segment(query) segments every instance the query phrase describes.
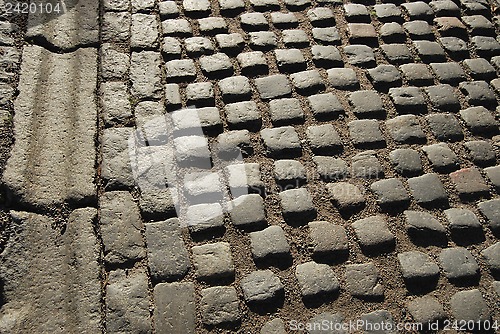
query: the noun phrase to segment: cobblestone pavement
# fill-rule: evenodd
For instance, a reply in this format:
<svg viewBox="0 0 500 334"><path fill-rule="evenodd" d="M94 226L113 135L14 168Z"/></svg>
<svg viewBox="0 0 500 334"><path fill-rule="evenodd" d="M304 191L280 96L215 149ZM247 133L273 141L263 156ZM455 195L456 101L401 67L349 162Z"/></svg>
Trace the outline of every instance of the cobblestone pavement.
<svg viewBox="0 0 500 334"><path fill-rule="evenodd" d="M383 333L435 331L454 333L476 330L500 332L500 144L498 100L500 96L500 2L496 0L434 0L430 1L332 0L73 0L64 2L64 13L49 14L36 10L28 14L3 16L0 25L0 162L3 188L0 201L0 333Z"/></svg>

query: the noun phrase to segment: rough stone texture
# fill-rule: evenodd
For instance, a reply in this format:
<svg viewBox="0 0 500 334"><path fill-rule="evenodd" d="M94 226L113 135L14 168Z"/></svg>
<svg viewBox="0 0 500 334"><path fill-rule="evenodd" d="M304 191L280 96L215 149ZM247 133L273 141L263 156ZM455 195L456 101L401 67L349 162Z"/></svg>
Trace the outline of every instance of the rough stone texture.
<svg viewBox="0 0 500 334"><path fill-rule="evenodd" d="M316 210L313 204L311 194L304 188L297 189L290 189L280 192L279 195L281 202L282 210L284 219L290 224L294 225L307 222L312 220L316 218Z"/></svg>
<svg viewBox="0 0 500 334"><path fill-rule="evenodd" d="M130 79L132 83L131 93L140 99L153 98L160 98L162 91L161 79L160 58L161 58L160 53L152 51L143 51L141 52L133 52L131 56Z"/></svg>
<svg viewBox="0 0 500 334"><path fill-rule="evenodd" d="M184 283L179 283L160 283L155 286L153 294L155 305L153 316L155 325L156 332L164 334L185 332L190 333L195 333L196 319L195 294L194 284L190 282Z"/></svg>
<svg viewBox="0 0 500 334"><path fill-rule="evenodd" d="M392 164L397 172L403 175L407 176L411 176L419 174L422 172L422 164L420 156L418 152L412 149L397 149L390 152L389 155Z"/></svg>
<svg viewBox="0 0 500 334"><path fill-rule="evenodd" d="M93 46L97 45L99 36L99 7L98 2L91 0L77 0L66 4L66 11L63 13L52 13L48 14L47 11L40 10L32 11L28 16L27 37L44 42L48 42L58 48L63 49L74 49L85 46ZM95 66L84 66L86 68L94 70ZM59 33L62 31L66 32L63 34ZM40 57L35 59L41 60Z"/></svg>
<svg viewBox="0 0 500 334"><path fill-rule="evenodd" d="M482 202L478 203L478 207L481 212L486 218L489 224L491 229L496 232L500 232L500 200L496 199Z"/></svg>
<svg viewBox="0 0 500 334"><path fill-rule="evenodd" d="M464 168L450 174L450 179L454 184L456 190L461 197L464 198L487 194L489 192L489 188L481 174L477 168L471 167L473 168Z"/></svg>
<svg viewBox="0 0 500 334"><path fill-rule="evenodd" d="M278 226L271 226L261 231L249 233L251 244L252 252L254 259L259 260L267 258L288 256L289 254L290 248L282 228Z"/></svg>
<svg viewBox="0 0 500 334"><path fill-rule="evenodd" d="M317 257L330 257L334 258L337 256L341 257L347 253L349 249L348 246L348 238L344 227L325 221L315 221L308 223L308 225L310 232L310 238L312 242L313 252Z"/></svg>
<svg viewBox="0 0 500 334"><path fill-rule="evenodd" d="M282 319L277 318L268 322L261 328L260 333L261 334L286 334L285 325Z"/></svg>
<svg viewBox="0 0 500 334"><path fill-rule="evenodd" d="M414 240L424 244L431 243L436 239L439 241L443 241L440 239L446 238L446 232L445 228L434 216L427 212L419 211L408 210L404 212L407 224L407 229L408 233Z"/></svg>
<svg viewBox="0 0 500 334"><path fill-rule="evenodd" d="M337 182L339 183L329 184L328 183L327 188L333 202L339 209L344 210L351 210L358 209L364 206L365 200L363 195L360 189L356 186L347 182Z"/></svg>
<svg viewBox="0 0 500 334"><path fill-rule="evenodd" d="M425 296L423 297L419 297L409 302L408 302L407 306L410 313L415 321L422 324L427 327L432 323L438 323L443 321L447 317L442 305L439 303L438 299L432 296Z"/></svg>
<svg viewBox="0 0 500 334"><path fill-rule="evenodd" d="M451 280L456 280L473 277L479 274L479 267L476 261L473 256L466 248L458 247L448 248L442 250L439 256L440 262L446 277Z"/></svg>
<svg viewBox="0 0 500 334"><path fill-rule="evenodd" d="M236 291L233 287L224 287L219 286L215 287L207 288L201 291L201 299L200 304L201 308L202 322L208 325L217 325L223 323L232 323L240 320L240 314L238 304L238 299Z"/></svg>
<svg viewBox="0 0 500 334"><path fill-rule="evenodd" d="M205 204L191 205L187 210L186 217L188 224L189 230L193 233L204 233L209 232L220 229L224 226L223 213L220 203L203 203Z"/></svg>
<svg viewBox="0 0 500 334"><path fill-rule="evenodd" d="M366 252L385 250L392 248L395 243L395 236L390 231L387 226L387 222L383 216L377 215L355 221L352 225L362 249Z"/></svg>
<svg viewBox="0 0 500 334"><path fill-rule="evenodd" d="M197 276L200 280L212 280L234 276L234 266L229 243L223 242L216 243L208 244L192 247L194 264Z"/></svg>
<svg viewBox="0 0 500 334"><path fill-rule="evenodd" d="M242 289L245 300L249 303L254 303L271 302L279 297L283 293L284 287L279 279L270 269L255 271L249 274L242 279L240 284Z"/></svg>
<svg viewBox="0 0 500 334"><path fill-rule="evenodd" d="M399 179L395 178L391 178L374 182L371 186L371 190L377 195L377 203L383 207L392 208L394 205L403 206L407 205L409 201L409 197L402 183Z"/></svg>
<svg viewBox="0 0 500 334"><path fill-rule="evenodd" d="M242 228L254 229L266 225L266 219L263 198L258 194L247 194L236 198L230 202L229 214L233 225Z"/></svg>
<svg viewBox="0 0 500 334"><path fill-rule="evenodd" d="M384 288L380 281L378 270L372 262L361 264L354 264L346 265L345 279L346 279L348 291L355 297L363 299L378 298L383 297L384 293Z"/></svg>
<svg viewBox="0 0 500 334"><path fill-rule="evenodd" d="M182 236L179 222L177 218L173 218L165 221L145 224L145 239L147 244L148 258L148 263L152 278L157 281L178 279L183 277L191 267L188 254ZM164 246L169 244L168 248Z"/></svg>
<svg viewBox="0 0 500 334"><path fill-rule="evenodd" d="M144 269L136 269L128 272L122 269L118 269L109 273L109 279L106 288L106 330L109 332L130 332L145 333L152 330L152 325L149 312L149 296L147 275Z"/></svg>
<svg viewBox="0 0 500 334"><path fill-rule="evenodd" d="M294 128L290 126L282 126L284 127L272 128L267 128L261 131L261 135L267 150L268 155L275 158L282 157L293 157L299 155L301 151L300 141L296 132Z"/></svg>
<svg viewBox="0 0 500 334"><path fill-rule="evenodd" d="M477 288L472 290L462 291L456 293L452 296L450 301L451 311L454 318L458 320L467 321L478 322L482 322L490 320L491 315L490 310L480 291Z"/></svg>
<svg viewBox="0 0 500 334"><path fill-rule="evenodd" d="M419 281L417 282L428 281L437 278L439 275L439 268L437 264L426 254L422 252L418 251L409 251L398 254L398 258L401 268L402 274L405 280L412 282Z"/></svg>
<svg viewBox="0 0 500 334"><path fill-rule="evenodd" d="M433 173L411 178L407 181L413 197L419 204L427 205L425 204L433 204L445 201L447 200L447 195L443 186L439 178L436 174Z"/></svg>
<svg viewBox="0 0 500 334"><path fill-rule="evenodd" d="M95 91L97 77L97 53L95 49L84 49L64 54L55 54L37 46L25 46L18 89L20 93L14 104L15 115L13 120L15 128L14 137L15 141L3 175L3 181L10 195L16 200L32 206L43 207L61 204L67 202L80 205L95 201L96 187L94 183L96 152L95 143L97 115L97 109L93 95ZM60 94L68 87L74 87L74 94ZM44 87L44 100L39 98L39 87Z"/></svg>
<svg viewBox="0 0 500 334"><path fill-rule="evenodd" d="M141 233L143 226L141 219L139 210L130 193L122 191L104 193L101 197L100 202L101 213L100 217L101 231L104 248L104 258L106 262L113 264L118 264L136 260L143 258L146 254L144 242Z"/></svg>
<svg viewBox="0 0 500 334"><path fill-rule="evenodd" d="M0 311L0 329L6 333L38 333L58 331L77 331L83 333L94 333L102 331L101 322L100 247L93 230L97 213L95 209L86 208L73 211L66 222L65 234L54 228L55 222L51 219L41 215L23 212L11 211L13 227L16 231L16 237L10 239L2 253L0 267L0 277L3 286L2 293L3 302Z"/></svg>
<svg viewBox="0 0 500 334"><path fill-rule="evenodd" d="M295 272L303 298L308 298L323 294L331 294L337 292L339 289L339 282L335 275L334 271L326 264L318 264L314 262L308 262L298 265L297 266Z"/></svg>

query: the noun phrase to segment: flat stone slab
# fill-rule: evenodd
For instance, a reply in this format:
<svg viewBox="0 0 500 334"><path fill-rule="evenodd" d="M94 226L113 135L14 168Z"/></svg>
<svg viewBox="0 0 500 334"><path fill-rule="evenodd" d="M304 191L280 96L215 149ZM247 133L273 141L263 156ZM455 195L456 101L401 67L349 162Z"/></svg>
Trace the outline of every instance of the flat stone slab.
<svg viewBox="0 0 500 334"><path fill-rule="evenodd" d="M100 246L93 229L97 213L96 209L85 208L72 211L66 223L65 233L51 227L56 224L52 219L37 214L11 211L12 227L16 232L16 237L10 239L1 255L0 270L0 279L3 284L2 297L4 301L0 313L0 329L6 333L44 333L58 331L65 332L96 333L101 332L101 289Z"/></svg>
<svg viewBox="0 0 500 334"><path fill-rule="evenodd" d="M59 4L61 8L61 13L54 12L48 14L48 10L40 10L30 11L28 18L28 27L26 36L31 39L37 40L41 42L47 42L60 49L74 49L85 46L97 45L99 38L99 3L93 0L70 0L63 3L53 2ZM84 66L81 64L83 69L95 69L95 66ZM63 13L63 5L65 9Z"/></svg>
<svg viewBox="0 0 500 334"><path fill-rule="evenodd" d="M95 144L97 117L97 110L94 96L97 77L97 50L87 48L64 54L55 54L37 46L26 46L23 51L23 59L18 89L20 93L14 104L14 136L15 142L3 176L3 180L10 195L20 202L37 207L44 207L61 204L67 202L78 204L95 202L96 192L94 180L96 174L95 167L96 151ZM71 88L72 93L63 93Z"/></svg>
<svg viewBox="0 0 500 334"><path fill-rule="evenodd" d="M173 283L160 283L155 286L153 294L156 305L154 311L153 316L157 333L165 334L186 332L187 333L194 333L196 324L195 291L194 284L190 282L182 283L175 282Z"/></svg>

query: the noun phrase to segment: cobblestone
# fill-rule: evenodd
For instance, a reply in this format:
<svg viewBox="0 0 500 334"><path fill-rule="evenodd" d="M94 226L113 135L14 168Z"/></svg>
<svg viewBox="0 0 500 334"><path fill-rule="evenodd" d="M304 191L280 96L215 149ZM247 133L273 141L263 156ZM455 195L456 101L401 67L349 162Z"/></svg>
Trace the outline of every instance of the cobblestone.
<svg viewBox="0 0 500 334"><path fill-rule="evenodd" d="M267 149L267 154L272 157L276 158L283 157L294 157L300 154L301 150L300 141L296 132L294 128L290 126L286 126L275 128L262 130L261 133L262 138Z"/></svg>
<svg viewBox="0 0 500 334"><path fill-rule="evenodd" d="M325 93L323 94L318 94L308 97L308 101L312 112L315 118L319 120L330 120L337 117L345 112L344 108L335 94L331 93Z"/></svg>
<svg viewBox="0 0 500 334"><path fill-rule="evenodd" d="M405 210L404 213L407 223L406 227L409 235L415 243L425 244L440 243L446 239L446 229L432 214L422 211Z"/></svg>
<svg viewBox="0 0 500 334"><path fill-rule="evenodd" d="M286 125L301 122L304 118L304 114L300 104L299 100L295 98L285 98L273 100L269 102L269 110L271 118L273 125L278 126Z"/></svg>
<svg viewBox="0 0 500 334"><path fill-rule="evenodd" d="M409 85L424 86L432 84L434 79L426 64L412 63L408 64L404 64L399 67L404 77L407 81Z"/></svg>
<svg viewBox="0 0 500 334"><path fill-rule="evenodd" d="M463 138L463 133L460 124L454 115L446 113L442 113L440 114L430 114L425 117L433 134L438 140L443 141L455 141L459 140Z"/></svg>
<svg viewBox="0 0 500 334"><path fill-rule="evenodd" d="M425 92L429 98L433 107L439 110L446 111L458 111L460 108L460 103L452 86L448 84L441 84L424 88Z"/></svg>
<svg viewBox="0 0 500 334"><path fill-rule="evenodd" d="M498 124L493 116L490 111L485 108L481 106L476 107L471 107L460 111L460 116L465 122L467 126L473 133L482 135L490 133L496 133L498 130Z"/></svg>
<svg viewBox="0 0 500 334"><path fill-rule="evenodd" d="M379 147L385 145L385 140L380 130L378 120L358 120L352 121L348 123L350 135L351 139L356 147Z"/></svg>
<svg viewBox="0 0 500 334"><path fill-rule="evenodd" d="M227 104L225 108L227 120L230 127L236 129L251 129L251 130L259 128L261 124L261 115L259 110L255 102L251 101L247 101L243 102L236 102L238 103Z"/></svg>
<svg viewBox="0 0 500 334"><path fill-rule="evenodd" d="M277 74L255 79L255 84L259 93L261 98L266 100L270 100L275 98L287 96L291 94L291 87L290 83L285 75Z"/></svg>
<svg viewBox="0 0 500 334"><path fill-rule="evenodd" d="M497 105L496 97L493 91L489 86L487 82L483 81L475 81L473 82L461 82L459 86L461 91L465 96L468 103L472 106L491 106L493 107Z"/></svg>
<svg viewBox="0 0 500 334"><path fill-rule="evenodd" d="M312 220L316 218L316 210L313 204L311 195L309 193L306 188L301 188L297 189L291 189L283 191L279 193L283 215L286 222L292 225L299 225L307 222Z"/></svg>
<svg viewBox="0 0 500 334"><path fill-rule="evenodd" d="M421 113L426 110L425 99L421 91L418 87L411 87L391 88L389 90L389 95L396 108L399 113Z"/></svg>
<svg viewBox="0 0 500 334"><path fill-rule="evenodd" d="M195 267L197 278L201 280L209 280L213 281L233 277L234 275L234 265L229 244L226 242L218 242L216 243L208 244L192 247L194 267Z"/></svg>
<svg viewBox="0 0 500 334"><path fill-rule="evenodd" d="M439 268L437 264L431 259L431 257L424 253L419 251L409 251L398 254L398 258L401 268L402 274L405 280L411 284L425 283L433 280L437 280L439 273Z"/></svg>
<svg viewBox="0 0 500 334"><path fill-rule="evenodd" d="M424 297L419 297L411 301L407 304L408 309L414 320L419 323L423 324L424 327L428 327L432 323L442 323L447 317L442 305L439 303L438 299L432 296L422 296Z"/></svg>
<svg viewBox="0 0 500 334"><path fill-rule="evenodd" d="M335 275L334 271L326 264L318 264L314 262L308 262L298 265L297 266L295 272L299 285L301 291L302 297L306 299L325 294L331 294L338 291L340 285L338 280Z"/></svg>
<svg viewBox="0 0 500 334"><path fill-rule="evenodd" d="M377 157L375 151L371 150L367 150L357 154L352 157L352 165L351 167L353 176L369 179L372 178L379 178L384 176L384 170Z"/></svg>
<svg viewBox="0 0 500 334"><path fill-rule="evenodd" d="M489 193L489 188L481 174L478 169L473 167L471 168L467 168L461 169L455 172L450 174L450 179L454 185L456 190L461 198L466 198L475 197Z"/></svg>
<svg viewBox="0 0 500 334"><path fill-rule="evenodd" d="M283 293L284 287L280 280L271 270L267 269L268 270L260 270L252 272L243 278L240 284L242 289L245 300L249 303L270 303L280 298Z"/></svg>
<svg viewBox="0 0 500 334"><path fill-rule="evenodd" d="M381 207L392 208L396 205L399 206L403 206L407 205L409 201L409 197L402 183L399 179L395 178L391 178L374 182L371 186L371 190L376 194L377 198L377 202Z"/></svg>
<svg viewBox="0 0 500 334"><path fill-rule="evenodd" d="M201 292L201 299L200 303L201 307L202 322L207 325L217 325L225 323L232 323L240 321L240 317L241 317L238 304L238 298L236 290L233 287L217 286L204 289Z"/></svg>
<svg viewBox="0 0 500 334"><path fill-rule="evenodd" d="M278 226L271 226L261 231L253 232L249 234L251 243L251 247L253 256L256 261L267 259L274 259L278 260L279 258L288 257L290 254L290 247L282 228Z"/></svg>
<svg viewBox="0 0 500 334"><path fill-rule="evenodd" d="M439 256L440 262L443 269L445 275L448 279L452 281L462 279L474 277L479 275L479 267L476 261L471 253L467 249L460 247L452 247L454 248L443 249Z"/></svg>
<svg viewBox="0 0 500 334"><path fill-rule="evenodd" d="M345 277L347 284L347 288L351 295L357 298L364 299L380 298L384 296L384 288L380 281L378 270L372 262L361 264L354 264L346 265Z"/></svg>
<svg viewBox="0 0 500 334"><path fill-rule="evenodd" d="M260 227L267 226L263 198L258 194L248 194L246 195L241 195L230 202L230 208L229 213L232 223L237 227L245 229L256 229Z"/></svg>
<svg viewBox="0 0 500 334"><path fill-rule="evenodd" d="M454 318L460 321L471 321L475 323L484 322L490 320L491 315L490 310L480 291L477 289L472 289L474 290L461 291L454 294L451 298L450 302L451 312Z"/></svg>
<svg viewBox="0 0 500 334"><path fill-rule="evenodd" d="M395 243L395 236L390 231L387 226L387 223L383 216L377 215L355 221L352 225L363 252L369 253L382 251L386 252L394 247Z"/></svg>
<svg viewBox="0 0 500 334"><path fill-rule="evenodd" d="M422 148L430 162L434 170L438 172L443 172L455 170L459 167L458 158L455 153L451 150L447 144L443 143L436 144L428 145Z"/></svg>
<svg viewBox="0 0 500 334"><path fill-rule="evenodd" d="M332 86L338 89L343 89L348 90L355 89L359 87L359 81L354 70L350 68L335 68L327 70L328 78Z"/></svg>
<svg viewBox="0 0 500 334"><path fill-rule="evenodd" d="M407 176L411 176L421 174L423 169L421 160L420 156L418 152L412 149L397 149L390 152L389 157L391 160L391 162L397 172L403 175Z"/></svg>
<svg viewBox="0 0 500 334"><path fill-rule="evenodd" d="M346 232L344 227L325 221L314 221L309 223L308 222L309 231L313 249L313 254L319 261L323 259L329 259L338 260L344 258L349 252L348 240Z"/></svg>
<svg viewBox="0 0 500 334"><path fill-rule="evenodd" d="M347 182L336 182L338 183L328 184L327 187L328 191L332 199L332 202L341 210L356 210L362 208L365 204L365 199L360 189L356 186Z"/></svg>
<svg viewBox="0 0 500 334"><path fill-rule="evenodd" d="M182 331L194 332L196 324L195 290L192 282L183 283L176 283L160 283L155 286L153 294L156 306L154 310L153 317L157 332L166 334Z"/></svg>
<svg viewBox="0 0 500 334"><path fill-rule="evenodd" d="M329 155L333 155L337 152L342 150L342 144L341 139L339 135L332 124L325 124L323 125L311 126L307 128L306 134L308 139L309 144L313 152L317 154Z"/></svg>
<svg viewBox="0 0 500 334"><path fill-rule="evenodd" d="M401 115L386 121L386 126L391 136L398 144L402 144L421 143L426 141L426 137L420 125L416 116L412 115Z"/></svg>

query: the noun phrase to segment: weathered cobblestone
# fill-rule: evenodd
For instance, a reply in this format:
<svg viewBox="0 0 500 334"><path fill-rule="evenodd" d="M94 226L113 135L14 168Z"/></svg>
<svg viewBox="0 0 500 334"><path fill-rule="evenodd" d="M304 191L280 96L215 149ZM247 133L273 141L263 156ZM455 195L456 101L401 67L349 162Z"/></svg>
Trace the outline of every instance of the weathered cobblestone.
<svg viewBox="0 0 500 334"><path fill-rule="evenodd" d="M372 262L361 264L354 264L346 265L345 279L346 279L348 290L352 296L362 299L381 298L384 294L384 288L380 281L378 270Z"/></svg>
<svg viewBox="0 0 500 334"><path fill-rule="evenodd" d="M238 304L238 297L236 291L233 287L227 287L217 286L204 289L201 292L201 307L202 323L209 325L216 325L224 323L233 323L239 321L241 317Z"/></svg>
<svg viewBox="0 0 500 334"><path fill-rule="evenodd" d="M225 242L217 242L219 243L206 244L192 247L194 265L196 273L198 279L215 281L217 279L222 279L234 276L234 265L229 244Z"/></svg>
<svg viewBox="0 0 500 334"><path fill-rule="evenodd" d="M316 218L316 210L312 202L312 198L307 189L303 188L297 189L291 189L283 191L279 194L281 202L282 210L285 221L292 225L296 225L304 223L312 220Z"/></svg>
<svg viewBox="0 0 500 334"><path fill-rule="evenodd" d="M296 266L295 274L298 281L302 296L305 299L324 294L333 294L339 290L339 282L335 275L334 271L326 264L318 264L314 262L308 262Z"/></svg>
<svg viewBox="0 0 500 334"><path fill-rule="evenodd" d="M249 233L253 257L257 261L268 259L278 260L280 258L289 256L290 248L282 227L277 226L271 226L261 231Z"/></svg>
<svg viewBox="0 0 500 334"><path fill-rule="evenodd" d="M191 332L195 332L196 320L195 295L194 283L162 283L155 285L153 294L155 303L153 317L157 332L166 334L184 331Z"/></svg>
<svg viewBox="0 0 500 334"><path fill-rule="evenodd" d="M276 275L270 270L259 270L251 273L243 278L240 284L243 291L244 297L247 303L256 303L271 302L279 298L283 294L284 286Z"/></svg>

